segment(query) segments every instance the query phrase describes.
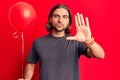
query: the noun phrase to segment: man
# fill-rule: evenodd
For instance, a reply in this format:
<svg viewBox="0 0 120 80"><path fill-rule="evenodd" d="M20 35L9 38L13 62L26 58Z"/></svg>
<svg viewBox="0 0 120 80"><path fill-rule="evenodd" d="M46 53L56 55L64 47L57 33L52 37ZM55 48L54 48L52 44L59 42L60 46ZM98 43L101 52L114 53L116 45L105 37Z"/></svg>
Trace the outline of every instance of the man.
<svg viewBox="0 0 120 80"><path fill-rule="evenodd" d="M31 80L34 72L35 63L38 61L39 61L40 67L40 80L79 80L78 59L79 60L80 55L84 55L88 57L100 58L104 58L104 51L100 45L96 42L94 40L91 34L90 28L89 26L89 22L87 16L85 19L85 23L84 20L83 15L78 13L75 16L76 35L75 36L71 36L69 35L70 31L70 27L72 23L72 19L70 10L69 9L66 5L62 4L57 4L59 5L54 6L50 12L49 15L48 19L48 23L46 26L48 32L49 30L49 34L43 37L36 39L33 44L32 47L31 51L28 57L28 63L25 70L24 79L18 79L21 80Z"/></svg>

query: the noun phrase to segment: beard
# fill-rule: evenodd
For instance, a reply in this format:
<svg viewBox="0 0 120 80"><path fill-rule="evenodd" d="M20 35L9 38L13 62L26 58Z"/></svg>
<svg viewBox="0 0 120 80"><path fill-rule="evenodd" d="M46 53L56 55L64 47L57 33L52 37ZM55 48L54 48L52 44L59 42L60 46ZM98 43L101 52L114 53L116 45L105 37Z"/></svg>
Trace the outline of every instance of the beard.
<svg viewBox="0 0 120 80"><path fill-rule="evenodd" d="M57 27L53 27L53 30L57 31L55 32L60 32L65 31L66 28L64 28L58 29Z"/></svg>
<svg viewBox="0 0 120 80"><path fill-rule="evenodd" d="M54 27L53 25L53 30L57 31L55 32L59 32L66 31L64 30L68 27L63 27L65 26L61 23L57 23Z"/></svg>

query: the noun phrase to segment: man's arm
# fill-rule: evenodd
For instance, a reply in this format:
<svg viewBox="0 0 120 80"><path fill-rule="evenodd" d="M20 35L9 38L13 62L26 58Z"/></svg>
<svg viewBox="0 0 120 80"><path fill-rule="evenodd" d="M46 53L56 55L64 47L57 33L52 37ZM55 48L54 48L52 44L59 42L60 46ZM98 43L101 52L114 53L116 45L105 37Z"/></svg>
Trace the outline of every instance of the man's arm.
<svg viewBox="0 0 120 80"><path fill-rule="evenodd" d="M72 37L68 37L65 39L70 40L75 40L79 42L84 42L88 47L88 52L87 50L88 54L89 55L96 58L104 58L104 51L102 47L97 43L95 42L93 38L91 38L92 34L90 29L88 17L85 18L85 23L84 20L83 15L78 13L75 15L75 19L76 31L76 35Z"/></svg>
<svg viewBox="0 0 120 80"><path fill-rule="evenodd" d="M100 58L104 58L105 54L103 49L98 43L94 41L91 45L87 43L85 43L88 47L87 54L88 52L88 55L92 56L90 57Z"/></svg>
<svg viewBox="0 0 120 80"><path fill-rule="evenodd" d="M24 78L22 79L17 79L20 80L31 80L34 73L35 64L30 63L29 62L26 66L24 74Z"/></svg>

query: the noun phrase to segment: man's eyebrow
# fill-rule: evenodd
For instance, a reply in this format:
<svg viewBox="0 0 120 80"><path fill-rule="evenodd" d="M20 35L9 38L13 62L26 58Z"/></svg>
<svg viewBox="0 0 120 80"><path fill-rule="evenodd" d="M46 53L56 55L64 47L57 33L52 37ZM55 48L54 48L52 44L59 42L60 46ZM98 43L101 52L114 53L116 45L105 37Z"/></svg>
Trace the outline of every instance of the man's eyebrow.
<svg viewBox="0 0 120 80"><path fill-rule="evenodd" d="M60 15L56 13L54 14L52 15ZM64 14L64 16L68 16L70 15Z"/></svg>
<svg viewBox="0 0 120 80"><path fill-rule="evenodd" d="M66 14L64 15L61 16L65 16L69 17L69 15ZM58 15L59 17L59 14L54 14L51 16Z"/></svg>
<svg viewBox="0 0 120 80"><path fill-rule="evenodd" d="M69 17L69 15L62 15L65 16Z"/></svg>
<svg viewBox="0 0 120 80"><path fill-rule="evenodd" d="M60 15L58 14L52 14L55 15Z"/></svg>

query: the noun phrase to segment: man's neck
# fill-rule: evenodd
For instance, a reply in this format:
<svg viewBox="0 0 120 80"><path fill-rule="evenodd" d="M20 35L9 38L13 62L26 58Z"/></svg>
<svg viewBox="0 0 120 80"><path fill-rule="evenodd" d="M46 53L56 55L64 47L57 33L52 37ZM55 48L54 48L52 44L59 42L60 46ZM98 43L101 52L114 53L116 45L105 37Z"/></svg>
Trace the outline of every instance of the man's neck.
<svg viewBox="0 0 120 80"><path fill-rule="evenodd" d="M62 37L66 34L65 33L64 31L60 32L57 32L53 30L52 33L53 36L56 37Z"/></svg>

